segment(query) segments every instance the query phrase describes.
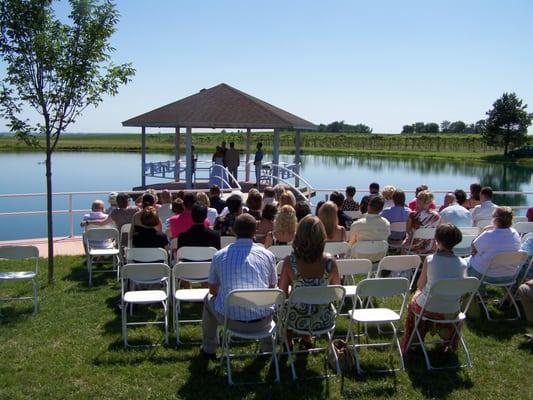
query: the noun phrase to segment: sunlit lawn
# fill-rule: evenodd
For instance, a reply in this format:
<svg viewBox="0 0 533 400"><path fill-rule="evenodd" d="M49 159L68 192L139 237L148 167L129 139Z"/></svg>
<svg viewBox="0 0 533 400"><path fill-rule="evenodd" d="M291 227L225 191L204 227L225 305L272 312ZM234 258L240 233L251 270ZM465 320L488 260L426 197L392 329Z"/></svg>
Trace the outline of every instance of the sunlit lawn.
<svg viewBox="0 0 533 400"><path fill-rule="evenodd" d="M531 330L524 321L490 323L483 320L470 321L464 331L474 362L474 368L427 373L421 355L411 356L407 361L407 371L393 374L367 374L361 377L350 374L325 380L307 380L293 384L285 357L281 362L282 382L279 386L272 383L273 373L268 359L246 359L235 362L235 380L267 377L269 384L227 387L225 371L218 363L200 359L198 345L176 347L172 334L170 346L124 350L122 346L119 308L119 287L112 274L95 274L94 288L88 288L82 257L56 257L56 283L52 287L46 284L45 261L41 260L40 310L37 316L31 316L31 302L4 303L0 305L3 315L0 319L0 399L53 398L187 398L197 400L215 398L397 398L401 399L434 398L465 399L533 398L533 386L530 379L533 348L524 344L523 334ZM397 363L397 356L390 356L388 351L362 351L363 368L381 367ZM301 376L324 373L324 357L310 356L297 361ZM162 329L150 327L133 329L130 336L132 342L162 342ZM202 337L199 324L183 329L183 339L197 341ZM23 293L23 286L1 284L0 295ZM158 310L145 308L139 310L147 317L154 317ZM445 357L433 352L438 362L458 361L453 357ZM340 319L338 333L346 333L347 323ZM186 310L199 315L201 307Z"/></svg>

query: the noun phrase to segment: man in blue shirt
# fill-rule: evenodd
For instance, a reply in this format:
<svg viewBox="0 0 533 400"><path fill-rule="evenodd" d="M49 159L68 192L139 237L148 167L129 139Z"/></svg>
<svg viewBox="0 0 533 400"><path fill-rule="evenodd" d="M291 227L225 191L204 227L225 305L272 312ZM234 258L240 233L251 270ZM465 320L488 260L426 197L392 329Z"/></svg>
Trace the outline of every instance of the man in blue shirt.
<svg viewBox="0 0 533 400"><path fill-rule="evenodd" d="M254 160L256 179L256 185L259 190L260 185L260 181L262 162L263 157L262 144L260 141L258 144L257 142L257 151L256 151Z"/></svg>
<svg viewBox="0 0 533 400"><path fill-rule="evenodd" d="M213 257L208 280L209 294L205 299L202 320L203 339L202 344L202 354L209 358L214 358L217 346L217 326L224 324L225 298L227 294L236 289L250 289L273 288L277 285L276 262L274 255L269 251L253 242L256 229L256 219L248 214L241 214L235 221L233 229L237 237L235 242L217 252ZM270 327L273 311L270 307L265 308L231 307L228 311L228 327L243 332L256 332ZM270 351L271 343L269 338L262 343L263 351Z"/></svg>

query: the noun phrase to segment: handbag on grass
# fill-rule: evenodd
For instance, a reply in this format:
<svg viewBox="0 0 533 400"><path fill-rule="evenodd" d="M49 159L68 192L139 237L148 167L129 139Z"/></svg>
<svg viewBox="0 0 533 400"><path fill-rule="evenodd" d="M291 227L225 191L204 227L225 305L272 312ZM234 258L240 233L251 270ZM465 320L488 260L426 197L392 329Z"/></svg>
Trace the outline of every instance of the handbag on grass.
<svg viewBox="0 0 533 400"><path fill-rule="evenodd" d="M340 339L334 339L332 343L335 354L336 353L341 371L345 372L353 370L355 365L355 361L353 353L344 340ZM330 352L328 355L328 361L332 369L336 370L335 356Z"/></svg>

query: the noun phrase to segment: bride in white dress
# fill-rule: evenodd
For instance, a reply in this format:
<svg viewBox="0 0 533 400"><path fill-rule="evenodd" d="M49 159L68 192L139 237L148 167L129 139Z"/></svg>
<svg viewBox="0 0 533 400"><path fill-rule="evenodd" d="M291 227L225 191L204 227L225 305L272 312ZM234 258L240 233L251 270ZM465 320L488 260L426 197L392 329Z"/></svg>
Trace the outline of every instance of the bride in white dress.
<svg viewBox="0 0 533 400"><path fill-rule="evenodd" d="M224 167L224 153L223 149L219 146L217 146L216 150L212 158L213 164L211 169L211 173L209 182L209 186L218 185L221 189L230 187L227 185L228 177L226 171Z"/></svg>

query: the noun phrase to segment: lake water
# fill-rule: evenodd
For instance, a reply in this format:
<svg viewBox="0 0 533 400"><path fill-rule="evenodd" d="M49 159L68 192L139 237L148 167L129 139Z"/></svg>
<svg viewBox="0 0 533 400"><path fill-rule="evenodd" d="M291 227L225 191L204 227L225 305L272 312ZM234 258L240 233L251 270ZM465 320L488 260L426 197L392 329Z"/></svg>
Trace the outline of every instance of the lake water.
<svg viewBox="0 0 533 400"><path fill-rule="evenodd" d="M392 159L363 156L327 156L303 155L301 174L314 188L344 189L348 184L364 190L374 180L382 185L391 184L406 190L412 190L423 182L435 190L451 190L462 188L467 191L470 183L475 182L491 186L496 190L533 192L532 172L533 168L513 165L437 160L411 159ZM66 152L53 154L53 192L98 191L126 191L140 184L140 153L117 153ZM44 154L39 153L0 153L0 167L3 173L0 177L0 194L45 192ZM46 216L1 216L0 221L0 240L17 239L46 236ZM0 199L0 212L46 210L45 196L36 198ZM533 205L533 195L500 196L495 199L496 203L508 205ZM54 235L59 236L69 235L68 215L55 215L54 220ZM94 196L75 197L73 209L88 209ZM54 209L68 209L67 197L57 195L54 199ZM147 162L166 161L173 157L166 154L148 154ZM280 161L292 162L293 156L281 154ZM76 218L75 233L80 234L80 214ZM165 182L165 180L148 178L147 183ZM436 202L441 204L443 195L436 195ZM210 155L200 155L200 159L209 159ZM365 193L358 191L357 198L361 198ZM320 194L318 198L322 199L325 194ZM106 196L102 195L101 199L106 200Z"/></svg>

